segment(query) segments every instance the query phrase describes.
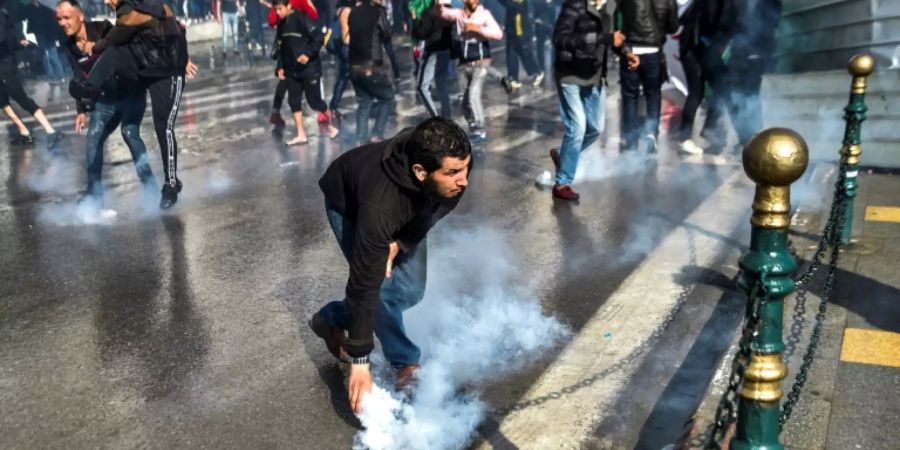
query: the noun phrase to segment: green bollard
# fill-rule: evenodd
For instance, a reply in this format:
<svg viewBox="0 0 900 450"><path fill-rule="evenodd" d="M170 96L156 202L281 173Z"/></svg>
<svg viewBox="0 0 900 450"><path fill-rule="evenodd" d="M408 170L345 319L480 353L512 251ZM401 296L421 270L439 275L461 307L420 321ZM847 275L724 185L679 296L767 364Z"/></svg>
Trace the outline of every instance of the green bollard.
<svg viewBox="0 0 900 450"><path fill-rule="evenodd" d="M846 160L848 166L844 186L845 201L844 206L844 220L839 241L843 245L848 245L851 241L853 218L854 200L857 194L859 162L861 153L861 126L866 117L867 108L865 104L865 94L867 86L867 78L874 70L874 58L866 53L852 57L848 69L853 78L849 101L845 109L845 120L846 124L844 136L840 153L842 158Z"/></svg>
<svg viewBox="0 0 900 450"><path fill-rule="evenodd" d="M783 394L780 383L787 375L787 368L782 361L783 299L796 289L792 276L797 266L787 247L787 232L790 222L790 185L802 176L808 165L808 148L802 137L791 129L771 128L760 132L747 143L743 152L743 166L746 174L757 184L752 209L752 229L750 251L739 261L743 272L741 287L750 295L752 288L762 281L768 300L759 307L759 325L751 346L752 354L741 389L736 432L729 448L739 450L780 450L784 448L779 440L779 403Z"/></svg>

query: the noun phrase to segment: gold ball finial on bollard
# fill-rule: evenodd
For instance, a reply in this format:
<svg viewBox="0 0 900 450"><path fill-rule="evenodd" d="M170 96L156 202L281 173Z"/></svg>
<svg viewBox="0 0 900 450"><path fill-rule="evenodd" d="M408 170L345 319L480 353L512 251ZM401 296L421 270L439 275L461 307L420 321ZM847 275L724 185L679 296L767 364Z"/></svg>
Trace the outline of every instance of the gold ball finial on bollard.
<svg viewBox="0 0 900 450"><path fill-rule="evenodd" d="M769 128L758 133L745 145L743 153L743 166L745 172L757 185L753 206L752 224L758 227L770 229L787 229L789 225L790 199L790 185L802 176L807 167L809 158L808 148L804 139L795 131L785 128Z"/></svg>
<svg viewBox="0 0 900 450"><path fill-rule="evenodd" d="M852 84L851 93L860 94L865 93L867 86L867 78L875 71L875 59L869 54L860 54L851 58L848 68L849 73L853 76L853 80Z"/></svg>

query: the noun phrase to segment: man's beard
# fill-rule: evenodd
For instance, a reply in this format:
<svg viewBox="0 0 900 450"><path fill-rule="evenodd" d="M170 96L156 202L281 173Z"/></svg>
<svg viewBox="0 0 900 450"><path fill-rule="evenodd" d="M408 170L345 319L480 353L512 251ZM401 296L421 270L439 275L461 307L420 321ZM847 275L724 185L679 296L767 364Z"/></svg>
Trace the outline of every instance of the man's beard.
<svg viewBox="0 0 900 450"><path fill-rule="evenodd" d="M435 201L443 201L449 198L442 196L440 192L437 184L432 176L427 176L423 183L423 190L425 194L430 200ZM462 194L465 188L461 188L460 190L454 197Z"/></svg>

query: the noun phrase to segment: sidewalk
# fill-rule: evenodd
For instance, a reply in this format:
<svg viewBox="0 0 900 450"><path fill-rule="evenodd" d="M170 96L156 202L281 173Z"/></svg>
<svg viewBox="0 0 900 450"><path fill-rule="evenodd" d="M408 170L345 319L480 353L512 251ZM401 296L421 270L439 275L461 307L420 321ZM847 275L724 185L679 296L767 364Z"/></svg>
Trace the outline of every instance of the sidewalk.
<svg viewBox="0 0 900 450"><path fill-rule="evenodd" d="M782 443L789 449L868 449L895 449L900 438L900 406L896 401L900 386L900 271L896 268L900 255L900 174L864 172L860 176L854 214L854 243L841 254L837 273L835 290L829 303L821 337L807 381L793 414L782 434ZM785 359L790 372L781 385L786 397L798 373L818 311L826 267L822 267L812 284L805 304L792 295L785 302L784 340L786 345ZM799 205L792 220L791 237L801 258L800 267L805 267L814 252L830 202L830 194L817 205ZM711 421L730 369L733 347L720 365L713 382L696 416L686 448L698 448L702 441L700 437ZM807 186L794 186L795 190L831 190L834 166L821 166L812 170Z"/></svg>

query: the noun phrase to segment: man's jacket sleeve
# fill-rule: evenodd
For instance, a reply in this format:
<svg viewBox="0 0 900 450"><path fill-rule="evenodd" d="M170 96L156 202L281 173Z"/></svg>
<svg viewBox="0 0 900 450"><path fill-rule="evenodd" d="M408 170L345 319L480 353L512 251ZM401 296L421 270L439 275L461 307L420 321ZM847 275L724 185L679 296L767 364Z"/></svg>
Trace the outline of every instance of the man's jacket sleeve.
<svg viewBox="0 0 900 450"><path fill-rule="evenodd" d="M393 231L386 215L383 211L371 204L362 204L358 212L355 236L350 262L350 272L346 292L346 298L350 312L349 337L346 349L351 356L358 357L368 355L374 347L373 335L375 322L380 300L380 289L384 279L390 244Z"/></svg>
<svg viewBox="0 0 900 450"><path fill-rule="evenodd" d="M578 13L572 8L564 4L554 28L553 39L554 46L557 51L562 51L574 54L577 52L582 53L589 53L599 45L612 45L612 35L609 33L575 33L575 23L578 18Z"/></svg>
<svg viewBox="0 0 900 450"><path fill-rule="evenodd" d="M420 213L409 223L401 229L396 238L396 242L403 252L410 252L418 243L422 241L430 230L434 225L453 210L460 201L460 196L453 199L442 202L438 206L431 210Z"/></svg>

